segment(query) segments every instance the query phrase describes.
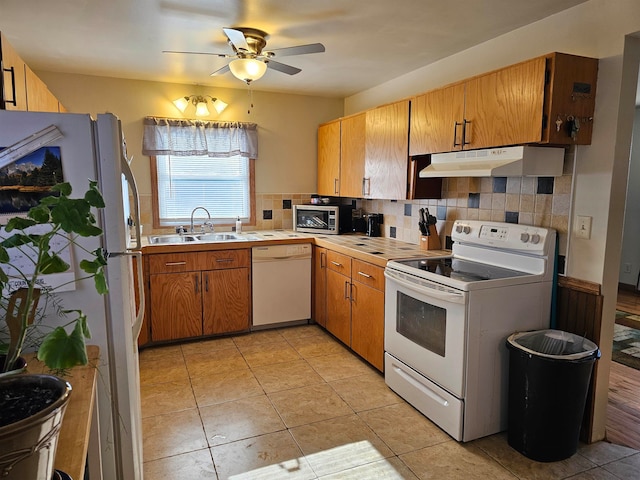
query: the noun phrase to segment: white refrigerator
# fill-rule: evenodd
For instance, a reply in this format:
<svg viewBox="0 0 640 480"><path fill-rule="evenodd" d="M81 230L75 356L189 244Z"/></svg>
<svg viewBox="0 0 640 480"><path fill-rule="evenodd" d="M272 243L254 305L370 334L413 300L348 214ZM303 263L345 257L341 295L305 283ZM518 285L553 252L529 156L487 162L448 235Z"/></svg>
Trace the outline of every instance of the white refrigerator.
<svg viewBox="0 0 640 480"><path fill-rule="evenodd" d="M83 114L0 111L0 161L0 168L24 154L45 146L58 147L65 181L71 183L73 190L72 196L82 196L89 186L88 180L97 180L106 204L105 208L97 212L103 235L99 238L80 239L79 243L90 252L102 246L108 253L107 277L109 292L105 297L96 293L92 280L77 282L74 290L60 293L64 308L81 309L87 315L91 336L86 343L100 346L100 360L97 378L97 410L92 427L92 439L89 449L88 462L91 479L142 480L142 442L137 338L141 327L144 305L142 286L134 282L132 257L140 255L139 213L135 183L129 167L120 121L112 114L99 114L96 120ZM82 272L77 265L83 257L83 249L75 248L70 251L75 278L81 278ZM137 228L132 241L128 221L131 217ZM136 309L134 290L139 289L141 305ZM138 282L142 282L142 276L138 275ZM129 212L130 204L135 208Z"/></svg>

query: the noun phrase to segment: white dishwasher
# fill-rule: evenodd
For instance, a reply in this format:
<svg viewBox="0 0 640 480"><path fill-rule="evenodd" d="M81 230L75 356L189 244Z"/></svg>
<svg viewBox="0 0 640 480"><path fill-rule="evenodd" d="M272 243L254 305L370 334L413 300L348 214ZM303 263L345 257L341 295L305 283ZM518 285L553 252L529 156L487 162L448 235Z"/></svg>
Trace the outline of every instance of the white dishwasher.
<svg viewBox="0 0 640 480"><path fill-rule="evenodd" d="M300 323L307 323L311 316L311 281L312 249L311 244L290 244L286 245L261 246L252 248L252 286L253 330L277 325Z"/></svg>

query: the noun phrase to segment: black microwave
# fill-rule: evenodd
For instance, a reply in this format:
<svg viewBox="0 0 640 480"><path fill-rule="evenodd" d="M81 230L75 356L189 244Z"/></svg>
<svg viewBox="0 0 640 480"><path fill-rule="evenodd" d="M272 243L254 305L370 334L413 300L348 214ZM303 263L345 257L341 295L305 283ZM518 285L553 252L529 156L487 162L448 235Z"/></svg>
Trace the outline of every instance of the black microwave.
<svg viewBox="0 0 640 480"><path fill-rule="evenodd" d="M352 228L352 217L353 205L304 205L294 205L293 220L294 230L299 232L310 233L339 234L351 232Z"/></svg>

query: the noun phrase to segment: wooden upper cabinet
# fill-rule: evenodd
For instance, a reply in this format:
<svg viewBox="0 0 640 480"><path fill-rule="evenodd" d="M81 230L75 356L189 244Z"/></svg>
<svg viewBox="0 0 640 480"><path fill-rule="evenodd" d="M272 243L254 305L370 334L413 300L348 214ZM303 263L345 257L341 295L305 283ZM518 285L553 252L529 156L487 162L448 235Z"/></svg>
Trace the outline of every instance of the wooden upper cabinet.
<svg viewBox="0 0 640 480"><path fill-rule="evenodd" d="M542 142L552 144L568 144L587 145L591 142L599 59L557 53L546 56L548 77L545 89L545 98L544 113L546 120L546 128L543 132ZM579 120L579 129L572 138L571 134L571 117Z"/></svg>
<svg viewBox="0 0 640 480"><path fill-rule="evenodd" d="M410 142L410 155L414 156L465 149L472 149L525 144L552 144L557 145L590 144L594 110L598 63L597 59L558 53L552 53L469 79L463 82L417 96L412 102ZM571 133L577 119L577 128Z"/></svg>
<svg viewBox="0 0 640 480"><path fill-rule="evenodd" d="M405 100L366 111L365 175L363 193L365 198L392 199L405 199L407 194L407 181L409 126L409 101Z"/></svg>
<svg viewBox="0 0 640 480"><path fill-rule="evenodd" d="M545 81L545 58L541 57L468 80L465 84L464 141L464 149L471 149L539 142L542 137L543 112Z"/></svg>
<svg viewBox="0 0 640 480"><path fill-rule="evenodd" d="M339 195L343 197L363 197L363 182L365 174L365 147L366 123L366 115L364 112L359 114L341 119L341 151L340 174L340 182Z"/></svg>
<svg viewBox="0 0 640 480"><path fill-rule="evenodd" d="M409 155L414 156L429 153L454 151L461 149L462 139L462 129L464 117L464 105L465 91L464 84L456 84L447 87L422 94L413 99L411 105L410 136L410 144Z"/></svg>
<svg viewBox="0 0 640 480"><path fill-rule="evenodd" d="M0 107L9 110L21 110L23 111L27 109L27 102L25 80L25 63L6 39L6 37L0 33L0 57L2 68L2 78L0 82L2 89L0 92Z"/></svg>
<svg viewBox="0 0 640 480"><path fill-rule="evenodd" d="M25 76L27 95L27 111L52 112L59 112L59 107L57 98L51 93L45 83L25 64Z"/></svg>
<svg viewBox="0 0 640 480"><path fill-rule="evenodd" d="M0 83L0 107L9 110L48 112L66 112L65 107L60 104L57 98L53 95L45 84L20 57L0 32L0 57L2 68Z"/></svg>
<svg viewBox="0 0 640 480"><path fill-rule="evenodd" d="M333 196L339 194L341 145L341 122L339 120L325 124L320 125L318 129L318 181L317 192L321 195Z"/></svg>

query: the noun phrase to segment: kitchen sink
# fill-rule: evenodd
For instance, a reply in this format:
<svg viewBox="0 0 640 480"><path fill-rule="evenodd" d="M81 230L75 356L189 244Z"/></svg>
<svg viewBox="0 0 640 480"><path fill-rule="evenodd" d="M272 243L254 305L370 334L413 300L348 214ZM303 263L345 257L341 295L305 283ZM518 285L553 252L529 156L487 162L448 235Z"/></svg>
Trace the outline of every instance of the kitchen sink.
<svg viewBox="0 0 640 480"><path fill-rule="evenodd" d="M197 243L209 243L224 242L243 241L256 240L255 237L233 233L203 233L205 234L169 235L156 235L148 237L149 243L154 245L159 244L170 244L196 242Z"/></svg>
<svg viewBox="0 0 640 480"><path fill-rule="evenodd" d="M149 236L148 238L150 244L163 244L182 243L193 242L197 240L196 236L184 235L159 235L155 236Z"/></svg>
<svg viewBox="0 0 640 480"><path fill-rule="evenodd" d="M199 234L194 236L200 241L205 242L214 242L237 241L244 241L248 240L248 237L238 235L234 233L209 233L205 234Z"/></svg>

